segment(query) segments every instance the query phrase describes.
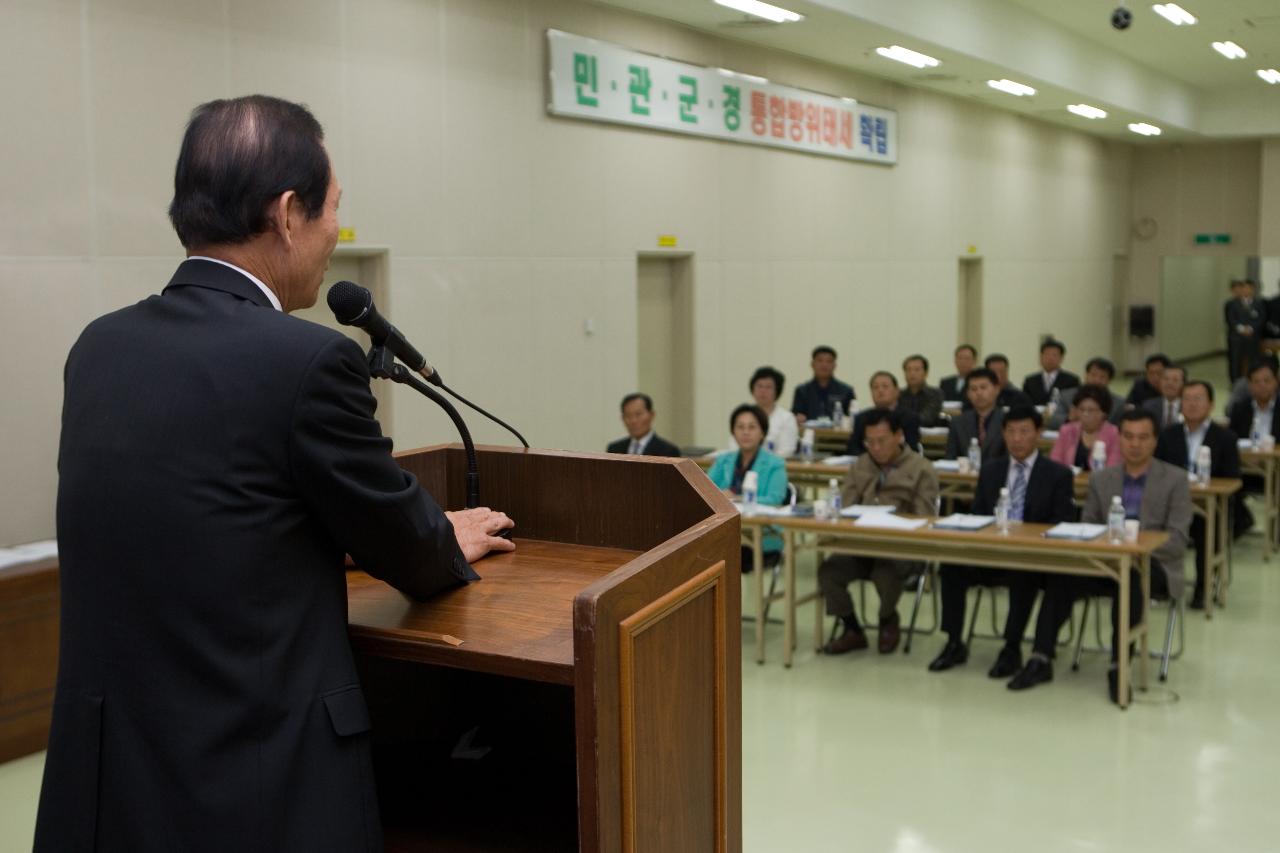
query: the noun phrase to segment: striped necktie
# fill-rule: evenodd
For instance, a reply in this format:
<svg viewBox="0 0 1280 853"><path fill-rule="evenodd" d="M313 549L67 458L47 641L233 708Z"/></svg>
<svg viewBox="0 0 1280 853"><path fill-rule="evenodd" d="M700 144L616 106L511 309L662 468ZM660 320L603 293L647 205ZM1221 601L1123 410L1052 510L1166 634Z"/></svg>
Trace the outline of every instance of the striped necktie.
<svg viewBox="0 0 1280 853"><path fill-rule="evenodd" d="M1023 518L1027 484L1026 471L1027 465L1023 462L1015 462L1015 474L1010 493L1009 519L1022 522Z"/></svg>
<svg viewBox="0 0 1280 853"><path fill-rule="evenodd" d="M639 455L641 451L641 445L639 440L633 438L629 451L629 455Z"/></svg>

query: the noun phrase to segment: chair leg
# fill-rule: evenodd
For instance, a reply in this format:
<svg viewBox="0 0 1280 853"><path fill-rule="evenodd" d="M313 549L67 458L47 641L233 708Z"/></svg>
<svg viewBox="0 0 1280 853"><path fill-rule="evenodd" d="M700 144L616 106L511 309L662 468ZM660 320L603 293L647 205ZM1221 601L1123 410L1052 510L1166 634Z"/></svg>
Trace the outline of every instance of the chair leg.
<svg viewBox="0 0 1280 853"><path fill-rule="evenodd" d="M1072 668L1073 671L1078 671L1083 647L1084 636L1090 608L1092 601L1092 597L1085 597L1083 610L1075 649L1073 657Z"/></svg>
<svg viewBox="0 0 1280 853"><path fill-rule="evenodd" d="M773 601L781 570L781 563L771 568L771 579L769 589L766 595L764 608L762 618L764 624L768 624L768 615Z"/></svg>
<svg viewBox="0 0 1280 853"><path fill-rule="evenodd" d="M904 654L909 654L920 608L921 600L924 593L924 589L929 570L927 564L921 571L916 583L916 592L912 607L904 648Z"/></svg>
<svg viewBox="0 0 1280 853"><path fill-rule="evenodd" d="M970 622L966 637L966 645L971 644L975 629L978 615L985 590L983 586L978 586L975 598L973 612L970 618Z"/></svg>

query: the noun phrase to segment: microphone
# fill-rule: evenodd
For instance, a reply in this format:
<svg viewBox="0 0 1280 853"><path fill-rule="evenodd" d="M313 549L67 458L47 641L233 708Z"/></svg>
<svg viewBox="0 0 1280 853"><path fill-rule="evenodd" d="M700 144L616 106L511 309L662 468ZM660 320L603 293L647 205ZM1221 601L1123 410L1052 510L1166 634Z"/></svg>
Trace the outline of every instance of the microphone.
<svg viewBox="0 0 1280 853"><path fill-rule="evenodd" d="M396 327L377 312L371 291L350 281L339 281L330 288L326 301L340 324L359 327L365 331L375 345L384 347L414 371L419 373L432 384L443 387L443 383L439 374L413 346Z"/></svg>

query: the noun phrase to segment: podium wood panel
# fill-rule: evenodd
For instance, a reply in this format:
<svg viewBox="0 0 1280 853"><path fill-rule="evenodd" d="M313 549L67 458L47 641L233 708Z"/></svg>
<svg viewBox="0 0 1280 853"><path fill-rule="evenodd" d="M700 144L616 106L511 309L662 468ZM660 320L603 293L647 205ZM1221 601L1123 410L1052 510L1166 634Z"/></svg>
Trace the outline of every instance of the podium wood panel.
<svg viewBox="0 0 1280 853"><path fill-rule="evenodd" d="M45 749L49 734L57 667L59 619L59 578L56 558L0 569L0 763Z"/></svg>

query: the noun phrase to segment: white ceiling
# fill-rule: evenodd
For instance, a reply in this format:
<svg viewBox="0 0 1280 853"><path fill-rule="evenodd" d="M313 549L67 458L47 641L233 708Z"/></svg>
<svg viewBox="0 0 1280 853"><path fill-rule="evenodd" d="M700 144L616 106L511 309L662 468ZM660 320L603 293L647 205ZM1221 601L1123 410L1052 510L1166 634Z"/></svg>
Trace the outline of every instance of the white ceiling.
<svg viewBox="0 0 1280 853"><path fill-rule="evenodd" d="M1126 129L1129 122L1146 121L1164 129L1161 141L1280 135L1280 85L1268 85L1256 76L1257 68L1280 68L1280 0L1187 0L1180 4L1200 20L1196 26L1175 27L1152 11L1150 3L1128 3L1134 24L1126 31L1114 30L1109 21L1117 0L771 0L806 16L800 23L773 25L703 0L599 0L606 4L659 17L732 39L799 54L883 78L989 104L1100 135L1135 142L1143 140ZM941 59L940 67L920 70L878 57L874 48L896 43ZM1036 87L1037 95L1021 99L989 89L986 80L1005 77ZM1213 41L1234 40L1250 54L1245 60L1228 61L1210 47ZM1111 113L1106 119L1090 121L1065 112L1066 104L1089 103Z"/></svg>

